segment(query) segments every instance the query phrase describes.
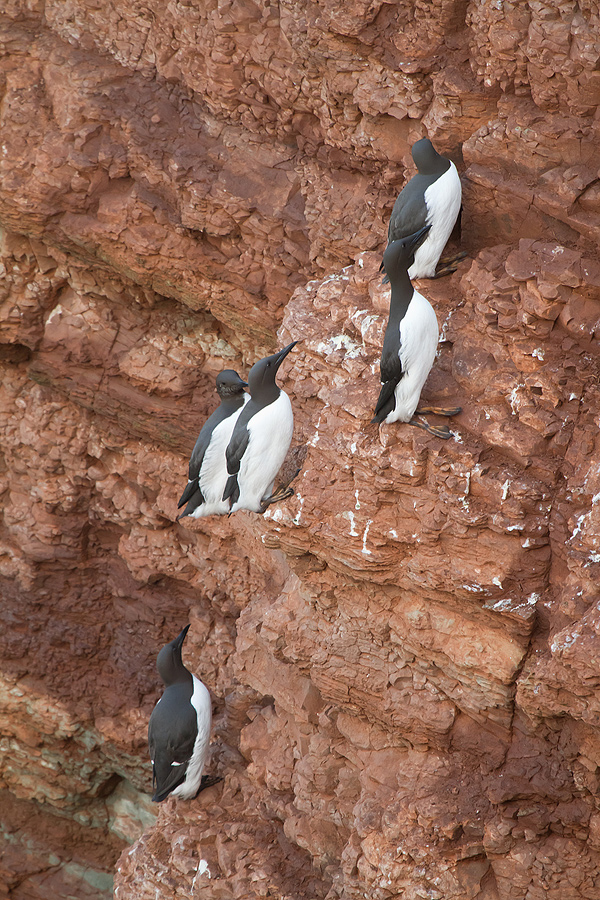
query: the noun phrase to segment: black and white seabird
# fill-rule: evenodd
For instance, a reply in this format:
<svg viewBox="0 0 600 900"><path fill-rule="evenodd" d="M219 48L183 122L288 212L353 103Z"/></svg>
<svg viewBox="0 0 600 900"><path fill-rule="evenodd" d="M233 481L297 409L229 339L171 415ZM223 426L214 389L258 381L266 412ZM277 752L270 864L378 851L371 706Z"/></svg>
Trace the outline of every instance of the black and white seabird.
<svg viewBox="0 0 600 900"><path fill-rule="evenodd" d="M418 426L441 438L448 438L452 435L448 427L430 425L426 420L414 418L414 414L433 413L450 416L460 412L460 408L445 409L435 407L417 408L421 391L435 359L439 335L436 315L429 301L413 288L408 274L415 251L430 229L429 224L412 235L390 243L384 253L383 266L391 284L390 313L385 333L380 364L380 377L382 384L373 421L378 423L399 421Z"/></svg>
<svg viewBox="0 0 600 900"><path fill-rule="evenodd" d="M436 276L436 266L455 224L461 208L461 181L453 161L439 155L428 138L422 138L414 144L411 153L419 172L404 186L396 200L391 214L388 231L388 243L413 235L427 225L431 226L429 232L417 250L408 272L411 279ZM454 271L449 265L448 271Z"/></svg>
<svg viewBox="0 0 600 900"><path fill-rule="evenodd" d="M231 512L242 509L263 513L269 504L287 497L294 493L289 489L272 496L274 480L285 458L290 445L293 431L293 414L289 397L276 383L276 376L281 363L298 342L294 341L282 350L255 363L247 376L251 398L238 417L226 453L228 478L222 499L231 503Z"/></svg>
<svg viewBox="0 0 600 900"><path fill-rule="evenodd" d="M223 493L227 479L225 452L230 439L238 416L246 402L250 399L244 388L248 386L234 370L224 370L216 377L216 389L221 401L220 405L210 416L202 428L192 452L189 464L189 478L188 483L178 503L178 509L185 505L185 509L178 517L190 516L196 518L213 514L229 514L229 504L222 499Z"/></svg>
<svg viewBox="0 0 600 900"><path fill-rule="evenodd" d="M181 799L190 799L195 796L201 786L203 769L209 743L212 715L211 698L205 685L184 666L182 660L182 645L190 626L188 624L175 639L163 647L157 656L157 669L165 685L165 690L151 714L148 730L149 749L153 767L153 787L155 792L151 800L160 802L170 794ZM219 779L206 779L210 784Z"/></svg>

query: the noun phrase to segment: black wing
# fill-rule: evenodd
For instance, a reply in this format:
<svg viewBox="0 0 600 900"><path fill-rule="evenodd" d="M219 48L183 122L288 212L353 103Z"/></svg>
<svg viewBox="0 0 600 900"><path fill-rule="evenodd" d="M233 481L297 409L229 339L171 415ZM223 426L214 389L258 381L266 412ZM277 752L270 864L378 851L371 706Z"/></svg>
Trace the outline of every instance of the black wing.
<svg viewBox="0 0 600 900"><path fill-rule="evenodd" d="M200 506L205 502L205 498L200 489L197 478L194 482L189 482L179 502L178 508L188 501L184 511L177 516L177 521L182 518L191 514Z"/></svg>
<svg viewBox="0 0 600 900"><path fill-rule="evenodd" d="M249 439L249 433L245 427L243 433L232 447L232 441L228 446L226 453L227 463L227 468L229 475L224 491L222 499L225 500L230 499L230 506L236 503L239 499L240 493L238 480L237 476L240 468L241 460L248 445ZM231 456L228 451L232 448Z"/></svg>
<svg viewBox="0 0 600 900"><path fill-rule="evenodd" d="M241 461L249 443L249 431L244 423L243 428L237 429L237 424L231 439L226 451L227 470L229 475L237 474L240 467Z"/></svg>
<svg viewBox="0 0 600 900"><path fill-rule="evenodd" d="M156 763L153 763L153 785L154 793L151 799L155 802L160 802L164 799L183 782L186 776L188 765L187 763L172 768L166 778L161 778Z"/></svg>
<svg viewBox="0 0 600 900"><path fill-rule="evenodd" d="M239 500L240 493L237 473L236 473L229 476L227 481L225 487L222 499L223 501L230 500L230 506L229 508Z"/></svg>
<svg viewBox="0 0 600 900"><path fill-rule="evenodd" d="M436 180L438 176L426 176L417 174L410 180L397 197L390 218L388 229L388 243L409 236L427 225L427 210L424 200L424 193L430 185ZM389 283L389 278L385 274L382 283ZM380 271L384 270L383 261L380 266Z"/></svg>
<svg viewBox="0 0 600 900"><path fill-rule="evenodd" d="M409 182L399 196L394 205L388 229L388 244L414 233L427 225L427 211L421 191L410 191L405 198L404 192L409 190L413 182Z"/></svg>
<svg viewBox="0 0 600 900"><path fill-rule="evenodd" d="M371 421L379 423L383 422L395 407L395 398L394 393L397 382L390 381L383 384L379 395L375 410L375 414Z"/></svg>
<svg viewBox="0 0 600 900"><path fill-rule="evenodd" d="M247 425L252 416L258 409L256 404L251 399L245 406L236 423L229 443L226 450L226 457L227 469L229 477L223 495L223 500L231 499L231 506L239 499L239 486L237 476L243 456L248 446L250 436Z"/></svg>
<svg viewBox="0 0 600 900"><path fill-rule="evenodd" d="M388 230L388 243L409 236L427 225L427 210L424 200L424 192L430 184L426 183L436 179L425 176L415 176L400 193L394 205L391 215Z"/></svg>
<svg viewBox="0 0 600 900"><path fill-rule="evenodd" d="M189 461L188 475L189 481L178 503L178 508L189 502L193 494L199 490L198 480L205 454L211 441L214 429L227 417L228 411L221 406L212 413L202 428L196 442ZM200 492L200 503L205 502ZM197 502L193 508L199 505Z"/></svg>
<svg viewBox="0 0 600 900"><path fill-rule="evenodd" d="M385 333L380 364L380 378L382 385L376 406L373 422L382 422L395 407L395 399L394 395L395 389L404 374L399 356L400 341L397 328L395 324L390 331L389 323Z"/></svg>
<svg viewBox="0 0 600 900"><path fill-rule="evenodd" d="M238 408L222 402L209 417L204 424L192 451L188 471L188 481L176 507L180 510L183 505L193 499L190 509L186 509L179 518L186 516L204 502L204 498L200 489L198 481L206 453L210 445L215 428L227 419Z"/></svg>
<svg viewBox="0 0 600 900"><path fill-rule="evenodd" d="M163 801L185 779L189 760L191 758L197 733L197 714L187 698L180 703L174 704L173 698L169 696L169 706L164 699L158 703L151 716L148 731L148 739L150 755L153 762L153 786L155 790L152 800L158 802Z"/></svg>
<svg viewBox="0 0 600 900"><path fill-rule="evenodd" d="M197 476L195 479L189 481L180 498L178 504L178 510L185 504L190 504L190 502L193 498L193 502L190 506L190 512L198 506L204 503L204 498L200 489ZM180 517L188 515L188 509L186 508Z"/></svg>
<svg viewBox="0 0 600 900"><path fill-rule="evenodd" d="M393 380L397 384L404 374L400 358L400 352L401 344L399 331L399 327L393 323L390 327L389 323L384 335L384 339L380 361L380 380L383 383Z"/></svg>

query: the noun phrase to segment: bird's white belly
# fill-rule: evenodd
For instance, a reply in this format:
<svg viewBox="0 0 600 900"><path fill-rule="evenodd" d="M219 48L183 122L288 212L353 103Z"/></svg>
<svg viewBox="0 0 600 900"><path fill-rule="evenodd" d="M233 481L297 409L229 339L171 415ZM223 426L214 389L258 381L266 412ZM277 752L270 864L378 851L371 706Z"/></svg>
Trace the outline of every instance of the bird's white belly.
<svg viewBox="0 0 600 900"><path fill-rule="evenodd" d="M172 791L172 795L184 799L190 799L195 796L200 786L205 761L209 743L212 717L212 709L210 695L206 687L197 677L193 675L193 690L191 702L196 711L198 732L191 757L189 761L184 781Z"/></svg>
<svg viewBox="0 0 600 900"><path fill-rule="evenodd" d="M232 511L243 509L260 512L262 500L271 494L275 478L285 458L290 445L293 431L293 415L290 400L285 392L281 391L277 400L260 410L248 423L249 441L241 462L238 474L238 482L240 493L239 499L232 507Z"/></svg>
<svg viewBox="0 0 600 900"><path fill-rule="evenodd" d="M222 422L214 429L211 440L204 457L199 478L199 487L205 499L204 503L199 506L191 513L191 517L197 518L213 514L229 514L229 500L223 501L222 499L228 476L225 452L231 438L237 419L243 408L243 406ZM247 394L245 402L250 399Z"/></svg>
<svg viewBox="0 0 600 900"><path fill-rule="evenodd" d="M414 291L409 307L400 324L400 336L401 344L399 356L404 374L395 389L395 408L386 416L385 422L401 421L406 422L411 420L419 402L421 391L433 364L436 354L439 336L437 318L431 305L420 293Z"/></svg>
<svg viewBox="0 0 600 900"><path fill-rule="evenodd" d="M424 197L428 212L426 222L431 225L430 231L420 247L416 250L413 265L408 269L409 278L433 277L438 261L451 233L459 213L461 202L461 181L455 166L451 163L450 168L425 191Z"/></svg>

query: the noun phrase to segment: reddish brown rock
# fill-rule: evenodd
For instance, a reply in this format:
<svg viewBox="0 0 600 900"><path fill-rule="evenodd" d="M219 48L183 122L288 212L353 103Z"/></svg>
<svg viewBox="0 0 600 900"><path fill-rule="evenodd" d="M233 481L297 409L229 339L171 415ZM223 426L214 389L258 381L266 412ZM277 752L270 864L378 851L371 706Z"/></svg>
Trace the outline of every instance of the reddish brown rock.
<svg viewBox="0 0 600 900"><path fill-rule="evenodd" d="M47 896L106 897L115 863L117 899L171 897L393 898L398 897L577 900L596 897L600 847L598 812L598 457L600 296L597 137L598 9L569 2L295 3L161 4L13 3L0 17L0 266L0 574L3 596L0 708L4 894L18 899ZM390 206L413 169L409 146L425 133L459 165L465 189L460 243L469 255L452 277L419 284L437 311L442 340L423 400L463 406L447 443L407 425L371 425L389 296L378 271ZM279 376L294 405L296 426L289 473L301 466L293 497L267 514L174 521L196 433L215 402L214 375L231 366L244 375L257 358L292 339L300 341ZM185 660L213 692L214 732L208 771L224 780L192 802L151 808L145 725L160 691L155 653L191 620Z"/></svg>

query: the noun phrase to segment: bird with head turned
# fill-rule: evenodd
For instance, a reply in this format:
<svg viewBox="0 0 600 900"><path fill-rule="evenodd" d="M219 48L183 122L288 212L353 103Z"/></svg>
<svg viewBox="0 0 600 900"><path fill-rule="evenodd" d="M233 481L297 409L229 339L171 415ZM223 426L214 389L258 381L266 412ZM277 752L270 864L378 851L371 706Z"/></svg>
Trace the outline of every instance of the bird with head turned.
<svg viewBox="0 0 600 900"><path fill-rule="evenodd" d="M200 432L190 458L188 483L178 503L178 508L185 507L178 519L188 516L197 518L213 514L225 515L229 513L229 504L223 501L222 497L228 477L226 465L225 452L238 417L244 405L251 398L244 390L247 385L234 370L224 370L216 377L216 389L221 402L219 406L207 420Z"/></svg>
<svg viewBox="0 0 600 900"><path fill-rule="evenodd" d="M408 237L429 225L428 233L416 250L408 274L411 279L438 277L455 270L456 266L451 263L439 272L437 266L442 252L450 236L460 212L462 195L460 178L453 162L437 152L428 138L423 138L412 145L412 156L418 171L403 188L396 200L391 215L388 230L388 243ZM455 259L465 255L460 253Z"/></svg>

